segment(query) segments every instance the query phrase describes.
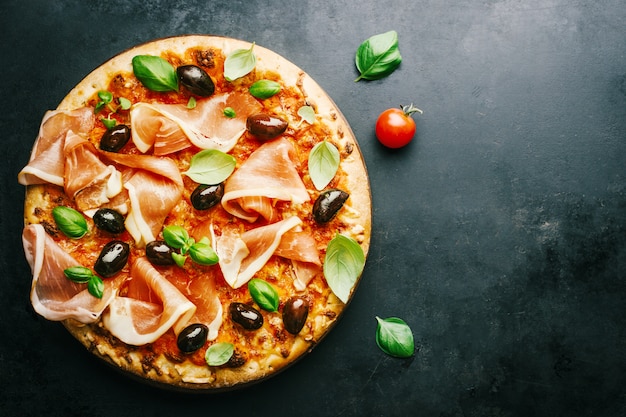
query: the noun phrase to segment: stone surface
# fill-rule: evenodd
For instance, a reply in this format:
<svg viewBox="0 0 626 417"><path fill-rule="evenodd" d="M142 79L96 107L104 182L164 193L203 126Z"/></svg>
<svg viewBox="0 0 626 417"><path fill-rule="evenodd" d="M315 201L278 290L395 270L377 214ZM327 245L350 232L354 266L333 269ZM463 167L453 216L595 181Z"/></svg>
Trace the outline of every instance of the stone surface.
<svg viewBox="0 0 626 417"><path fill-rule="evenodd" d="M7 1L0 6L2 96L0 116L3 150L0 210L2 282L0 328L0 414L32 416L151 416L168 415L287 416L626 416L626 303L626 50L626 8L621 0L439 1L252 1ZM145 40L186 33L208 33L241 38L271 48L310 73L338 104L357 136L369 170L374 204L372 247L361 284L351 306L330 335L306 358L276 377L245 390L217 396L191 396L159 391L127 379L93 358L57 324L38 318L29 305L30 274L20 244L23 191L15 177L26 162L43 113L53 108L84 75L115 54ZM354 51L366 37L392 29L398 31L404 63L389 77L379 81L355 83ZM406 148L391 152L378 144L372 129L381 110L412 102L425 111L417 120L417 138ZM375 345L375 316L404 318L415 334L416 355L403 361L385 356Z"/></svg>

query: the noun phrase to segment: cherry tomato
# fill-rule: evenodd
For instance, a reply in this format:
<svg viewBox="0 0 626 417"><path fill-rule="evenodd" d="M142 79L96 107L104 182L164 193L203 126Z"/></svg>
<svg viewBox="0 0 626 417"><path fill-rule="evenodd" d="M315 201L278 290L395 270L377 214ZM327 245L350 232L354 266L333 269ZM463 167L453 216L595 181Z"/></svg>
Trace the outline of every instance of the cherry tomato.
<svg viewBox="0 0 626 417"><path fill-rule="evenodd" d="M391 108L384 111L378 117L375 128L375 132L378 139L382 144L390 148L399 148L408 144L413 138L415 134L416 128L415 122L411 115L416 112L422 113L422 111L411 104L410 106L402 106L399 108Z"/></svg>

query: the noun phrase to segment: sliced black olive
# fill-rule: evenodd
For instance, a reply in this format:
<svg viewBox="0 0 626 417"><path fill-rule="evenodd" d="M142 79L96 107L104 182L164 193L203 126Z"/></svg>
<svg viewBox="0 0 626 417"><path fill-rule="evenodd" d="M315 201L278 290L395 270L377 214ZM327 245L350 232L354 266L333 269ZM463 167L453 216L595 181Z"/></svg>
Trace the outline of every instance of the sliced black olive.
<svg viewBox="0 0 626 417"><path fill-rule="evenodd" d="M223 196L224 192L224 185L223 183L215 185L207 185L199 184L192 193L190 199L194 208L198 210L206 210L218 204Z"/></svg>
<svg viewBox="0 0 626 417"><path fill-rule="evenodd" d="M123 148L125 144L129 141L130 137L130 129L127 125L123 124L119 124L114 127L106 131L102 137L100 143L100 149L106 151L113 152L117 152Z"/></svg>
<svg viewBox="0 0 626 417"><path fill-rule="evenodd" d="M152 264L156 265L165 266L174 264L174 260L172 256L173 249L167 245L165 241L156 240L151 242L146 245L146 257Z"/></svg>
<svg viewBox="0 0 626 417"><path fill-rule="evenodd" d="M94 271L102 277L105 278L111 277L119 273L126 264L128 259L130 250L128 244L122 241L115 240L106 244L102 250L94 266Z"/></svg>
<svg viewBox="0 0 626 417"><path fill-rule="evenodd" d="M280 135L286 131L288 124L284 119L270 114L261 113L249 116L247 119L247 130L254 136L262 140L270 140Z"/></svg>
<svg viewBox="0 0 626 417"><path fill-rule="evenodd" d="M298 334L301 330L306 322L309 310L309 303L305 298L294 296L286 302L283 308L282 317L285 330L294 335Z"/></svg>
<svg viewBox="0 0 626 417"><path fill-rule="evenodd" d="M319 223L327 223L334 217L344 204L349 196L349 194L344 191L337 189L331 189L322 192L316 200L313 207L313 216L315 221Z"/></svg>
<svg viewBox="0 0 626 417"><path fill-rule="evenodd" d="M215 86L210 76L200 67L193 65L178 66L176 70L180 84L193 94L198 96L205 97L211 96L215 90Z"/></svg>
<svg viewBox="0 0 626 417"><path fill-rule="evenodd" d="M234 302L230 304L229 309L230 316L233 321L241 325L244 329L251 330L259 329L263 324L263 317L259 311L252 307L248 305L243 303Z"/></svg>
<svg viewBox="0 0 626 417"><path fill-rule="evenodd" d="M112 209L108 208L101 208L96 211L93 217L94 224L100 229L108 232L113 234L117 234L121 233L125 230L124 219L123 215L116 211Z"/></svg>
<svg viewBox="0 0 626 417"><path fill-rule="evenodd" d="M177 338L177 347L184 353L191 353L203 347L207 340L209 331L208 327L206 325L199 323L194 323L183 329L179 334Z"/></svg>

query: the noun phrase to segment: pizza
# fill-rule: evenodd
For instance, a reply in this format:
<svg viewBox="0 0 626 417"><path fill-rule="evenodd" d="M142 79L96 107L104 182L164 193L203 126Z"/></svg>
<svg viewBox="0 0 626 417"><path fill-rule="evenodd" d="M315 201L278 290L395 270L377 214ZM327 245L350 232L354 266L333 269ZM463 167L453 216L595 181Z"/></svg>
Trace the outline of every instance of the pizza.
<svg viewBox="0 0 626 417"><path fill-rule="evenodd" d="M155 385L183 390L219 391L253 384L278 373L310 351L336 323L355 293L369 248L371 229L371 198L366 168L354 134L333 101L308 74L272 51L256 44L224 37L193 35L156 40L127 50L95 69L70 91L56 109L45 113L28 163L17 177L26 188L23 239L25 256L32 270L31 304L36 312L48 320L58 321L93 354L127 374Z"/></svg>

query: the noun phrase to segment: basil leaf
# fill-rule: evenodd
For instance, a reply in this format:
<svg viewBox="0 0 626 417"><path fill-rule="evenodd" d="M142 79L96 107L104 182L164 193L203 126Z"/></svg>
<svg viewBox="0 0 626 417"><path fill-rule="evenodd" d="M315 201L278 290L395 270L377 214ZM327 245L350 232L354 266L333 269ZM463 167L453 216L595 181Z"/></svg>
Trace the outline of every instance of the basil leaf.
<svg viewBox="0 0 626 417"><path fill-rule="evenodd" d="M191 158L189 169L182 173L198 183L211 185L221 183L231 175L234 170L236 165L236 161L234 157L218 150L212 149L207 149L196 154Z"/></svg>
<svg viewBox="0 0 626 417"><path fill-rule="evenodd" d="M186 260L187 258L187 256L174 252L172 252L172 258L177 266L183 268Z"/></svg>
<svg viewBox="0 0 626 417"><path fill-rule="evenodd" d="M116 119L104 118L100 118L101 121L106 128L110 130L110 129L114 128L117 124L117 120Z"/></svg>
<svg viewBox="0 0 626 417"><path fill-rule="evenodd" d="M357 50L355 60L357 68L361 74L355 81L362 79L373 80L379 79L389 75L399 66L402 60L398 46L398 36L396 31L390 31L382 34L372 36L361 44Z"/></svg>
<svg viewBox="0 0 626 417"><path fill-rule="evenodd" d="M59 229L69 238L76 239L83 237L88 232L88 226L86 221L82 214L72 208L65 206L57 206L52 211L52 215Z"/></svg>
<svg viewBox="0 0 626 417"><path fill-rule="evenodd" d="M176 225L172 225L164 228L163 231L163 237L166 243L170 246L177 249L183 248L188 242L190 238L187 231L183 227Z"/></svg>
<svg viewBox="0 0 626 417"><path fill-rule="evenodd" d="M213 265L219 262L218 256L209 243L207 238L207 241L201 241L190 246L189 251L189 255L193 261L199 264L204 265Z"/></svg>
<svg viewBox="0 0 626 417"><path fill-rule="evenodd" d="M78 283L87 283L95 274L88 268L81 266L76 266L74 267L66 268L63 272L66 277L72 281Z"/></svg>
<svg viewBox="0 0 626 417"><path fill-rule="evenodd" d="M104 90L100 90L97 94L98 98L103 102L101 103L107 104L111 102L113 98L113 96L111 92Z"/></svg>
<svg viewBox="0 0 626 417"><path fill-rule="evenodd" d="M120 106L120 107L122 110L126 110L130 109L131 105L132 105L131 101L123 97L119 97L118 99Z"/></svg>
<svg viewBox="0 0 626 417"><path fill-rule="evenodd" d="M270 312L275 312L278 310L279 302L279 296L277 290L272 285L265 281L260 279L255 278L248 281L248 289L254 301L263 309Z"/></svg>
<svg viewBox="0 0 626 417"><path fill-rule="evenodd" d="M91 279L88 282L88 292L92 295L97 298L101 298L103 297L104 289L104 285L102 279L95 275L92 275Z"/></svg>
<svg viewBox="0 0 626 417"><path fill-rule="evenodd" d="M338 149L331 143L324 140L313 147L309 155L308 166L310 178L317 190L322 190L327 186L334 177L338 169L340 161L340 157Z"/></svg>
<svg viewBox="0 0 626 417"><path fill-rule="evenodd" d="M231 82L250 73L256 65L256 56L253 51L255 44L253 43L250 49L237 49L230 53L226 58L224 64L224 76L226 80Z"/></svg>
<svg viewBox="0 0 626 417"><path fill-rule="evenodd" d="M271 97L278 93L281 89L281 86L277 81L265 80L259 80L252 84L249 89L250 94L257 98L262 99L266 99Z"/></svg>
<svg viewBox="0 0 626 417"><path fill-rule="evenodd" d="M365 263L365 257L362 249L358 243L352 238L339 234L337 234L329 243L327 248L323 267L324 275L328 284L332 291L342 302L347 303L351 292L358 278L362 273Z"/></svg>
<svg viewBox="0 0 626 417"><path fill-rule="evenodd" d="M297 113L302 119L306 121L310 124L313 124L315 121L315 113L314 109L310 106L303 106L301 107L300 107Z"/></svg>
<svg viewBox="0 0 626 417"><path fill-rule="evenodd" d="M197 104L196 99L192 96L190 96L186 107L189 109L193 109L195 108Z"/></svg>
<svg viewBox="0 0 626 417"><path fill-rule="evenodd" d="M229 118L234 118L236 117L236 113L234 109L231 107L225 107L223 110L224 117L225 116Z"/></svg>
<svg viewBox="0 0 626 417"><path fill-rule="evenodd" d="M229 361L232 356L234 352L234 345L230 343L225 342L221 342L212 345L208 348L205 354L205 358L206 362L209 366L220 366L225 364Z"/></svg>
<svg viewBox="0 0 626 417"><path fill-rule="evenodd" d="M407 358L413 355L414 351L414 340L412 332L409 326L401 319L394 317L383 319L376 317L378 324L376 334L376 342L380 349L387 354L396 357L403 358Z"/></svg>
<svg viewBox="0 0 626 417"><path fill-rule="evenodd" d="M138 55L132 58L133 71L135 75L145 87L151 90L159 92L174 91L178 91L178 79L174 67L166 60L160 57L151 55Z"/></svg>

